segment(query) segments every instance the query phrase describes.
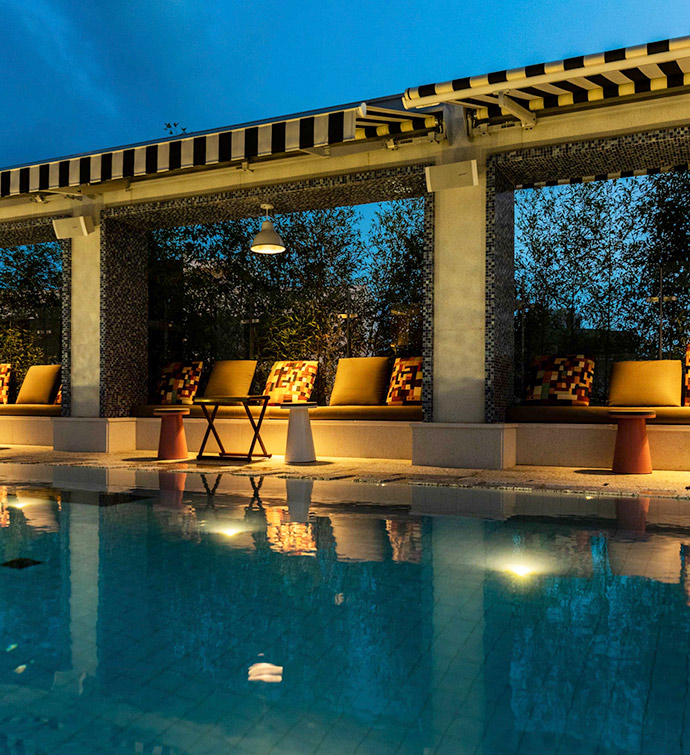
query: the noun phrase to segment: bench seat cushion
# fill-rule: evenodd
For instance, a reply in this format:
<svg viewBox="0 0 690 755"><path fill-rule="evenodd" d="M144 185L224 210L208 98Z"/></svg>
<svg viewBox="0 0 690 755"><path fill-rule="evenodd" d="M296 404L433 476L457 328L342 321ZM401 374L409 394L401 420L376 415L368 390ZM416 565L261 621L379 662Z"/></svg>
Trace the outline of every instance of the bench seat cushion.
<svg viewBox="0 0 690 755"><path fill-rule="evenodd" d="M58 404L0 404L0 417L5 416L49 416L47 417L61 416L62 407Z"/></svg>
<svg viewBox="0 0 690 755"><path fill-rule="evenodd" d="M220 406L216 418L246 418L246 414L244 408L240 405L234 406ZM155 409L164 408L170 408L170 405L139 405L132 408L132 416L137 417L153 417ZM201 405L193 405L185 408L190 408L190 416L196 418L203 418L204 414ZM252 414L258 416L261 407L251 407ZM213 410L209 407L209 413ZM268 417L268 409L266 415Z"/></svg>
<svg viewBox="0 0 690 755"><path fill-rule="evenodd" d="M328 419L371 420L377 420L422 421L422 407L418 405L396 406L381 405L377 406L326 406L313 408L308 411L312 420ZM234 419L247 417L243 407L238 405L218 408L217 418ZM170 407L159 405L141 405L133 407L132 416L137 417L153 417L156 409ZM269 405L266 415L266 419L280 419L287 420L289 416L289 410L284 410L279 407ZM190 407L190 417L200 418L204 416L200 405L194 405ZM260 407L251 407L252 415L258 416Z"/></svg>
<svg viewBox="0 0 690 755"><path fill-rule="evenodd" d="M382 421L396 420L401 421L422 421L422 407L418 405L379 405L351 406L323 406L309 410L310 418L314 420L325 419L371 420Z"/></svg>
<svg viewBox="0 0 690 755"><path fill-rule="evenodd" d="M506 419L510 422L561 423L588 424L614 424L613 420L609 419L608 415L610 411L622 411L626 408L638 410L646 408L656 412L657 417L646 421L651 424L690 424L690 406L634 407L580 406L521 406L509 407Z"/></svg>

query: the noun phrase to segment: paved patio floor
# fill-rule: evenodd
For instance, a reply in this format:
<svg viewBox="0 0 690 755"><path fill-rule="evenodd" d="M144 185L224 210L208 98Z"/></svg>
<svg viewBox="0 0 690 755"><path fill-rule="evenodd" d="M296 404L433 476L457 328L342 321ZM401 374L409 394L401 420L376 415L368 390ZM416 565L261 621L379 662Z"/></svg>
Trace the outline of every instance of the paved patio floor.
<svg viewBox="0 0 690 755"><path fill-rule="evenodd" d="M47 465L179 471L193 472L221 472L246 476L250 471L257 476L281 476L327 480L344 480L374 482L390 482L465 487L568 491L594 495L615 496L647 495L690 499L690 471L656 471L649 475L614 475L609 470L553 467L518 466L508 470L490 470L456 469L416 466L405 460L351 458L323 458L313 464L289 465L279 456L247 463L239 462L219 464L209 463L198 464L192 457L188 462L159 462L150 451L131 451L124 453L80 453L55 451L49 447L3 445L0 449L0 475L6 479L11 475L11 465Z"/></svg>

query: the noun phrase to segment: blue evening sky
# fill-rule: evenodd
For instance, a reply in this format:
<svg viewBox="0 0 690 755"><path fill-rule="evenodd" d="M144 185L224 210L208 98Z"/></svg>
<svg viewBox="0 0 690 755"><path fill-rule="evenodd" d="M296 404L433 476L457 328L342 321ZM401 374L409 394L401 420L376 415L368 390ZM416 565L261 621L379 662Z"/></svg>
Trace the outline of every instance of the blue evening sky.
<svg viewBox="0 0 690 755"><path fill-rule="evenodd" d="M0 137L0 163L2 167L164 137L164 121L177 121L192 132L402 92L405 87L690 34L690 3L686 0L501 0L428 2L344 0L264 0L78 0L0 0L0 45L3 53L0 98L4 105Z"/></svg>

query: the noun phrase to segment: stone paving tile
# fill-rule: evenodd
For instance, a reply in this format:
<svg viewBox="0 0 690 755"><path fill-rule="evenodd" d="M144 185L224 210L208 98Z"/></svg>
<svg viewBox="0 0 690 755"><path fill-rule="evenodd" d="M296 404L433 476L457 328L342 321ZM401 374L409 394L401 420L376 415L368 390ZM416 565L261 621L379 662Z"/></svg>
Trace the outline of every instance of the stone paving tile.
<svg viewBox="0 0 690 755"><path fill-rule="evenodd" d="M6 445L0 451L0 478L12 479L12 467L3 475L3 464L20 465L63 465L71 467L104 467L112 470L161 471L234 475L246 477L276 477L290 479L336 480L355 480L375 484L407 484L425 486L445 486L527 491L552 491L599 496L637 496L641 495L690 499L690 471L656 471L649 475L614 475L606 470L569 468L519 466L505 470L473 470L414 466L407 460L338 458L320 459L315 465L300 465L299 469L285 464L279 456L251 463L221 464L208 463L200 464L190 458L189 462L158 462L150 451L131 451L117 454L62 452L47 447Z"/></svg>

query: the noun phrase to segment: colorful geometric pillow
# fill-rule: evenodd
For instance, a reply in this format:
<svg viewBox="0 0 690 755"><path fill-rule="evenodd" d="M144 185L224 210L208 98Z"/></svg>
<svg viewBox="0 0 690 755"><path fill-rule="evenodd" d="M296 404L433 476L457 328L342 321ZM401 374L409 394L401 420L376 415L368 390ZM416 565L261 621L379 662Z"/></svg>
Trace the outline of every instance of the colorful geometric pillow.
<svg viewBox="0 0 690 755"><path fill-rule="evenodd" d="M198 389L203 365L202 360L189 363L175 362L166 365L162 370L158 385L157 404L192 404Z"/></svg>
<svg viewBox="0 0 690 755"><path fill-rule="evenodd" d="M685 350L684 365L684 397L683 404L686 406L690 406L690 345L687 345Z"/></svg>
<svg viewBox="0 0 690 755"><path fill-rule="evenodd" d="M9 398L12 375L12 364L0 364L0 404L5 404L9 403Z"/></svg>
<svg viewBox="0 0 690 755"><path fill-rule="evenodd" d="M60 384L59 388L54 401L54 404L59 405L63 404L62 403L62 384Z"/></svg>
<svg viewBox="0 0 690 755"><path fill-rule="evenodd" d="M531 378L526 390L525 402L541 404L552 404L578 406L588 406L590 402L594 367L595 361L580 354L576 355L537 357L531 365Z"/></svg>
<svg viewBox="0 0 690 755"><path fill-rule="evenodd" d="M386 404L393 405L421 404L422 398L422 357L406 357L402 358L396 358L391 377Z"/></svg>
<svg viewBox="0 0 690 755"><path fill-rule="evenodd" d="M308 402L313 391L318 365L318 361L278 361L273 364L267 380L264 393L270 395L269 406L287 402Z"/></svg>

